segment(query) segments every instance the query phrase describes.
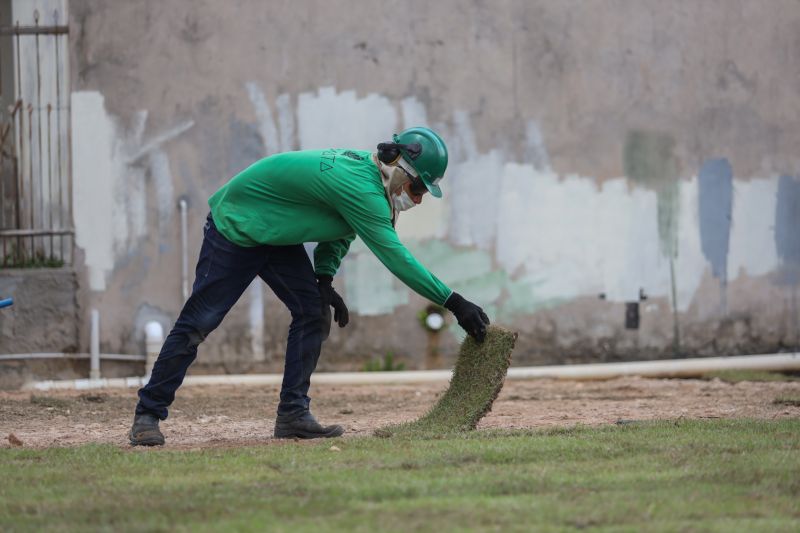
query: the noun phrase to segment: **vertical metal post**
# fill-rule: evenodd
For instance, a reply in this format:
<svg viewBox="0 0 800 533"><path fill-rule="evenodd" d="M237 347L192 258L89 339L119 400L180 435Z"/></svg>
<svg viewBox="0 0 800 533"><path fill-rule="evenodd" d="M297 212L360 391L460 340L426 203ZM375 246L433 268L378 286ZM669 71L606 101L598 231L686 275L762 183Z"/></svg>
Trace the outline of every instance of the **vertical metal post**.
<svg viewBox="0 0 800 533"><path fill-rule="evenodd" d="M44 191L44 180L42 136L42 111L41 88L41 62L39 38L38 31L35 35L36 65L36 82L37 100L36 104L37 120L38 153L39 157L38 166L38 188L40 208L39 216L41 219L41 225L44 226L44 215L45 205L44 200L45 196ZM34 11L34 25L38 29L40 16L38 9ZM41 237L41 244L44 256L45 244L45 238ZM32 229L36 229L35 218L32 212ZM33 178L33 168L31 168L31 175Z"/></svg>
<svg viewBox="0 0 800 533"><path fill-rule="evenodd" d="M91 309L91 328L90 351L90 379L95 380L100 379L99 330L100 324L99 311L96 309Z"/></svg>
<svg viewBox="0 0 800 533"><path fill-rule="evenodd" d="M58 133L57 138L57 175L59 195L58 208L59 227L64 228L63 193L62 166L62 159L61 146L62 142L61 127L61 107L60 96L61 92L60 73L59 48L59 35L55 35L55 51L56 73L56 125ZM60 258L65 261L64 250L64 235L59 236L60 246ZM59 22L59 14L57 8L54 12L54 22L57 26Z"/></svg>
<svg viewBox="0 0 800 533"><path fill-rule="evenodd" d="M188 258L188 229L187 216L188 204L186 200L182 198L179 202L181 231L182 269L181 273L182 279L182 295L184 303L189 298L189 289Z"/></svg>
<svg viewBox="0 0 800 533"><path fill-rule="evenodd" d="M47 107L47 136L48 148L47 152L48 160L47 158L48 167L47 171L48 175L48 197L49 209L46 210L49 214L49 229L54 230L52 204L52 194L53 190L52 183L52 152L51 145L52 141L51 122L52 105L48 102ZM49 255L48 259L53 258L54 254L54 237L51 232L50 241ZM43 214L43 222L44 220L44 212Z"/></svg>
<svg viewBox="0 0 800 533"><path fill-rule="evenodd" d="M18 127L19 143L17 149L17 169L18 185L17 208L17 229L22 229L23 215L22 209L24 200L25 191L23 174L24 164L24 104L22 98L21 69L21 45L19 29L20 25L18 20L16 23L16 30L17 82L17 100L15 108L18 115ZM22 236L17 237L16 263L19 264L24 260L24 244Z"/></svg>
<svg viewBox="0 0 800 533"><path fill-rule="evenodd" d="M28 140L29 144L28 148L29 160L29 167L28 171L30 188L29 186L30 200L30 224L29 229L35 229L34 215L35 205L35 201L33 163L33 131L32 133L33 122L32 118L33 114L33 106L30 102L27 109L28 111ZM30 258L35 257L35 236L31 235L31 243Z"/></svg>

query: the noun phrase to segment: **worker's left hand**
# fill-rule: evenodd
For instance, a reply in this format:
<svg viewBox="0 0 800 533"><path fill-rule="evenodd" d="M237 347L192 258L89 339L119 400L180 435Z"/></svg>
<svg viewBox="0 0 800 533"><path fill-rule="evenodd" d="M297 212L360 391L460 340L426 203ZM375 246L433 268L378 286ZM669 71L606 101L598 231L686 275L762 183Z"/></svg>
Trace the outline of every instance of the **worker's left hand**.
<svg viewBox="0 0 800 533"><path fill-rule="evenodd" d="M333 307L334 311L333 318L341 328L345 327L349 321L349 311L343 299L335 290L332 286L332 276L321 275L317 277L318 281L318 286L322 303L323 314L330 314L329 307Z"/></svg>
<svg viewBox="0 0 800 533"><path fill-rule="evenodd" d="M484 341L490 320L482 308L464 298L456 292L453 292L444 304L444 307L453 312L460 326L480 344Z"/></svg>

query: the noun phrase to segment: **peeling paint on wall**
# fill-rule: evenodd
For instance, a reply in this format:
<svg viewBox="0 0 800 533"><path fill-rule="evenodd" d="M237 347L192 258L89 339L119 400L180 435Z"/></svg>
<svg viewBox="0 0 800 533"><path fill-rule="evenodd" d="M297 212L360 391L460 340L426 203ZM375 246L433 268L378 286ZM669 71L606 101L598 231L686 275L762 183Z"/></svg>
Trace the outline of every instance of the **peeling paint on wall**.
<svg viewBox="0 0 800 533"><path fill-rule="evenodd" d="M105 290L107 274L114 268L117 259L133 252L136 248L137 240L147 234L147 212L146 175L150 175L154 183L158 217L157 226L164 232L174 213L173 187L168 158L162 146L195 125L191 120L183 122L146 140L143 136L147 118L147 111L137 112L130 132L123 131L105 109L103 96L99 92L87 91L71 93L72 119L73 199L76 236L76 245L84 249L90 287L94 291ZM96 221L108 221L99 225Z"/></svg>
<svg viewBox="0 0 800 533"><path fill-rule="evenodd" d="M455 112L449 144L461 159L453 158L445 181L443 202L429 198L418 208L401 216L397 230L414 254L441 279L507 319L576 298L605 293L609 301L628 301L637 297L640 287L653 297L669 295L672 283L667 252L673 253L679 309L687 309L698 286L707 260L716 274L734 279L740 272L752 275L771 271L777 259L776 253L743 253L764 242L770 224L732 224L729 216L704 201L721 198L727 185L731 205L734 190L741 200L730 207L733 219L752 220L754 214L775 209L776 180L753 180L735 184L723 160L706 163L696 180L679 181L674 175L673 140L664 134L637 132L630 134L625 152L626 168L634 181L646 186L630 188L624 178L606 180L600 187L592 177L560 176L551 170L541 131L533 120L527 126L527 163L513 163L502 150L478 151L468 113ZM116 195L109 179L97 184L100 176L132 176L143 159L159 190L159 216L167 220L173 209L169 163L159 146L192 126L184 123L147 142L141 142L148 114L142 112L128 136L121 135L114 121L105 112L99 93L75 93L76 116L85 123L75 125L76 172L82 175L75 193L97 205L120 205L125 216L105 234L88 219L79 221L79 246L85 247L94 290L101 290L105 273L114 266L114 248L144 232L144 186L128 188L130 198L100 201ZM231 119L231 142L239 147L238 166L244 166L267 154L289 148L296 136L301 148L336 145L369 149L400 125L425 123L426 111L415 98L404 99L398 110L387 98L325 88L298 96L296 110L289 95L278 95L273 108L255 83L245 85L255 112L256 126ZM408 301L407 290L357 241L342 266L348 301L355 312L367 315L385 314ZM264 319L253 308L263 306L263 294L250 291L252 337L257 338ZM677 241L677 229L696 226L695 213L700 213L700 231L683 231ZM98 151L96 132L102 132L107 144ZM367 128L357 128L351 117L366 119ZM83 142L80 132L92 129L91 142ZM92 156L77 154L84 149Z"/></svg>
<svg viewBox="0 0 800 533"><path fill-rule="evenodd" d="M346 147L357 149L374 150L376 145L384 139L388 132L396 131L398 122L395 108L392 102L386 97L371 93L362 98L357 97L355 91L337 92L333 87L319 88L317 93L301 93L298 97L297 122L300 149L317 149Z"/></svg>
<svg viewBox="0 0 800 533"><path fill-rule="evenodd" d="M397 231L412 252L438 277L482 304L509 318L572 299L605 293L609 302L637 300L640 288L653 297L669 296L677 301L675 309L685 311L691 304L708 260L703 248L702 229L697 229L701 178L678 180L673 152L674 140L664 133L632 132L625 150L626 167L642 187L631 187L625 178L606 180L600 187L592 177L560 176L550 169L539 126L532 122L528 125L529 163L513 163L502 150L478 151L468 113L455 112L451 128L442 126L452 156L443 186L445 196L441 202L428 197L421 206L401 215ZM327 89L299 96L297 113L302 147L335 145L339 135L335 129L327 132L329 117L317 124L312 117L327 110L347 109L354 117L371 116L371 133L360 133L351 141L367 149L399 124L411 124L409 117L425 117L424 107L414 100L403 100L399 119L389 101L373 94L359 99L354 94ZM343 263L348 301L356 314L383 314L408 301L408 291L357 241ZM727 278L734 279L740 272L752 275L771 271L777 261L774 251L756 257L741 253L771 236L770 223L731 224L730 228ZM732 184L739 200L732 208L734 219L748 220L774 202L774 179L753 180ZM721 249L714 249L714 258L721 257ZM474 272L462 280L464 269Z"/></svg>

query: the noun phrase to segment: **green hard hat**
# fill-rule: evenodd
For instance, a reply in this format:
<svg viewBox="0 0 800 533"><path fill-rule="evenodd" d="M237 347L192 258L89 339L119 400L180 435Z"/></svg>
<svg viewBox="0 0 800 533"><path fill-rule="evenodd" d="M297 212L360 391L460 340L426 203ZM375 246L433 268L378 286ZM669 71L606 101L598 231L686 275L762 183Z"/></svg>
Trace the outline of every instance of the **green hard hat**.
<svg viewBox="0 0 800 533"><path fill-rule="evenodd" d="M412 150L401 148L402 157L412 166L422 180L428 190L434 197L441 198L443 193L438 185L445 172L448 161L447 147L441 137L432 130L425 127L413 127L393 136L393 142L407 146L415 144L419 145L419 150Z"/></svg>

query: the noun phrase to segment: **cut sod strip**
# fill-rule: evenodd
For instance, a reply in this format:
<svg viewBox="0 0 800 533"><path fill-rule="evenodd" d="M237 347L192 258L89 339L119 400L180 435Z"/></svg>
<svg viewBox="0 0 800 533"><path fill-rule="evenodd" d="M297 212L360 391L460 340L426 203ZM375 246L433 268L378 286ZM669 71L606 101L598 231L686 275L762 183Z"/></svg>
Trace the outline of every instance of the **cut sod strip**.
<svg viewBox="0 0 800 533"><path fill-rule="evenodd" d="M417 420L408 423L386 426L375 431L375 435L381 437L404 436L432 436L474 430L479 420L489 412L503 385L510 362L517 334L500 327L490 326L483 344L478 344L472 337L467 337L461 346L449 386L445 393L429 412Z"/></svg>

